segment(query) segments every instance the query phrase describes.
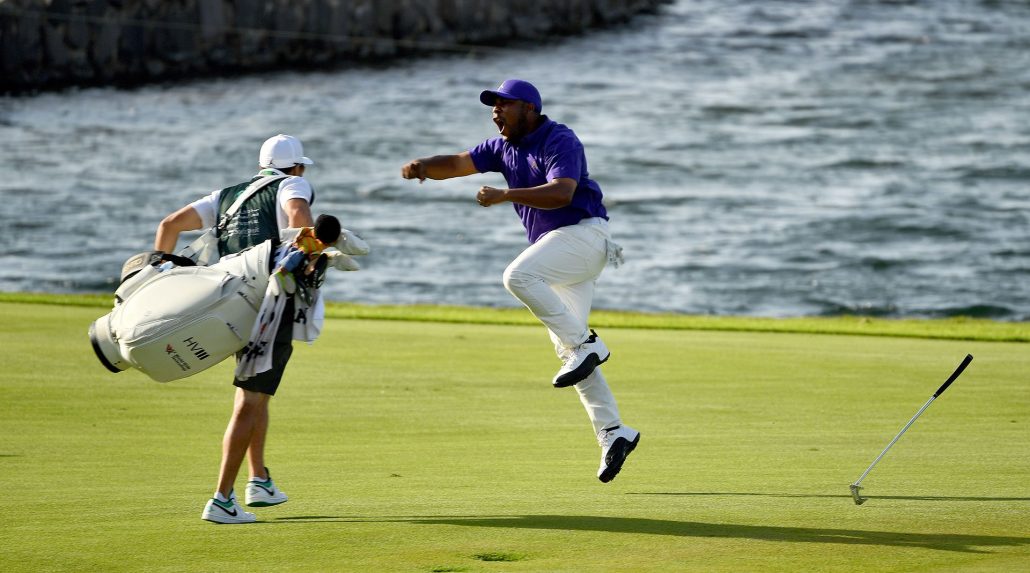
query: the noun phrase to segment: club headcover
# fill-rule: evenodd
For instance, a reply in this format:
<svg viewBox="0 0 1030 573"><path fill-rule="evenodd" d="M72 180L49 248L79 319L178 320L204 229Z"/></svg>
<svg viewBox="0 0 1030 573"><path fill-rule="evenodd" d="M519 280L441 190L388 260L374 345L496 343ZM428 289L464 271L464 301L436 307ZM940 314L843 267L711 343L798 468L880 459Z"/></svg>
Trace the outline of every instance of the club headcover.
<svg viewBox="0 0 1030 573"><path fill-rule="evenodd" d="M341 228L340 237L332 246L336 248L341 252L347 255L359 256L366 255L370 252L370 247L363 239L348 229Z"/></svg>
<svg viewBox="0 0 1030 573"><path fill-rule="evenodd" d="M335 243L340 239L341 233L341 226L339 220L335 217L331 215L322 214L315 220L314 230L316 238L323 243L327 245L331 245Z"/></svg>
<svg viewBox="0 0 1030 573"><path fill-rule="evenodd" d="M328 259L328 265L335 269L343 271L356 271L361 269L360 265L352 258L348 255L339 251L327 251L324 253Z"/></svg>

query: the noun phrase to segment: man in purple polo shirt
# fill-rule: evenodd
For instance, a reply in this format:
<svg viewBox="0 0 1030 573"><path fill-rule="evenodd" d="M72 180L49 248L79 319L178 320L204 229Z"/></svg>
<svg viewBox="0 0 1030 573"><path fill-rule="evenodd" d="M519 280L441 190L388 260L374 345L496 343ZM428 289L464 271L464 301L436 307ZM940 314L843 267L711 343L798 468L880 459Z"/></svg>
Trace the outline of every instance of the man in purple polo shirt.
<svg viewBox="0 0 1030 573"><path fill-rule="evenodd" d="M587 325L596 280L607 263L621 263L621 249L611 241L607 216L598 184L589 178L583 146L573 131L542 114L542 100L536 88L527 81L508 79L498 89L482 91L480 101L490 107L500 135L457 155L441 155L413 160L402 167L402 177L409 179L445 179L487 172L502 172L509 186L505 189L482 186L476 200L483 207L510 201L521 219L531 245L508 266L503 275L504 286L547 327L563 365L552 380L553 387L575 387L594 427L602 453L598 477L603 482L611 482L641 438L639 432L622 424L616 402L599 367L611 354L602 340Z"/></svg>

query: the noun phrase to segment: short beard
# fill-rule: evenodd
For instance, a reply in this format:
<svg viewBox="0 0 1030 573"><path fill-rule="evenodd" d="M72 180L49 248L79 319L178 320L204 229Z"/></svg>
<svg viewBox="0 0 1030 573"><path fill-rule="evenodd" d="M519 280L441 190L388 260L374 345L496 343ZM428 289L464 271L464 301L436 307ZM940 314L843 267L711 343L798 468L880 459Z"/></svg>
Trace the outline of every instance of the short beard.
<svg viewBox="0 0 1030 573"><path fill-rule="evenodd" d="M509 125L509 132L512 134L508 136L509 141L516 142L520 141L527 133L527 127L529 124L529 111L524 107L523 107L520 114L516 117L516 121Z"/></svg>

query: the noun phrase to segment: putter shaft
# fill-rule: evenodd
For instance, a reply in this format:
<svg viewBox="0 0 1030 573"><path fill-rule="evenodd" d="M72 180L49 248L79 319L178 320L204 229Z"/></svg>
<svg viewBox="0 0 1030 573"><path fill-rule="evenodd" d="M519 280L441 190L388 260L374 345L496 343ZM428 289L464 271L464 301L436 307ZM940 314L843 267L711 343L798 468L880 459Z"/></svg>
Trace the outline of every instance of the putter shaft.
<svg viewBox="0 0 1030 573"><path fill-rule="evenodd" d="M897 434L875 459L860 477L853 485L855 487L860 486L862 481L879 461L911 426L916 420L930 405L936 398L936 396L932 396L903 427Z"/></svg>
<svg viewBox="0 0 1030 573"><path fill-rule="evenodd" d="M937 390L906 424L902 428L897 434L875 459L870 465L854 483L850 485L850 490L856 505L861 505L866 499L861 496L859 492L861 483L873 468L927 408L938 397L951 385L966 368L973 358L972 354L968 354L952 374Z"/></svg>

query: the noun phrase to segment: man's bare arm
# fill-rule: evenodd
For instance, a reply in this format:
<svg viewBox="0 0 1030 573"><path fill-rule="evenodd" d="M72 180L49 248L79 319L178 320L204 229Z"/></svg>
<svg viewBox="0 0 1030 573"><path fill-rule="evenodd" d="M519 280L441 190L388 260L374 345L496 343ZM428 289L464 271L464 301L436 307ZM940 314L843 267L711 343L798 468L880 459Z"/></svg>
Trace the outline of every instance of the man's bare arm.
<svg viewBox="0 0 1030 573"><path fill-rule="evenodd" d="M478 173L469 153L466 151L455 155L440 155L413 160L402 167L401 174L404 179L417 179L421 182L427 178L437 180L466 176Z"/></svg>
<svg viewBox="0 0 1030 573"><path fill-rule="evenodd" d="M154 243L154 249L169 253L174 253L180 232L201 229L202 221L199 214L192 206L186 206L169 215L162 220L158 227Z"/></svg>
<svg viewBox="0 0 1030 573"><path fill-rule="evenodd" d="M309 203L306 199L294 198L288 200L284 210L288 218L288 226L292 228L307 227L314 227L314 222Z"/></svg>
<svg viewBox="0 0 1030 573"><path fill-rule="evenodd" d="M557 178L545 184L530 188L500 189L486 186L481 187L477 195L477 201L481 206L488 207L497 203L506 202L516 203L539 209L554 209L570 205L577 186L576 180L569 178Z"/></svg>

